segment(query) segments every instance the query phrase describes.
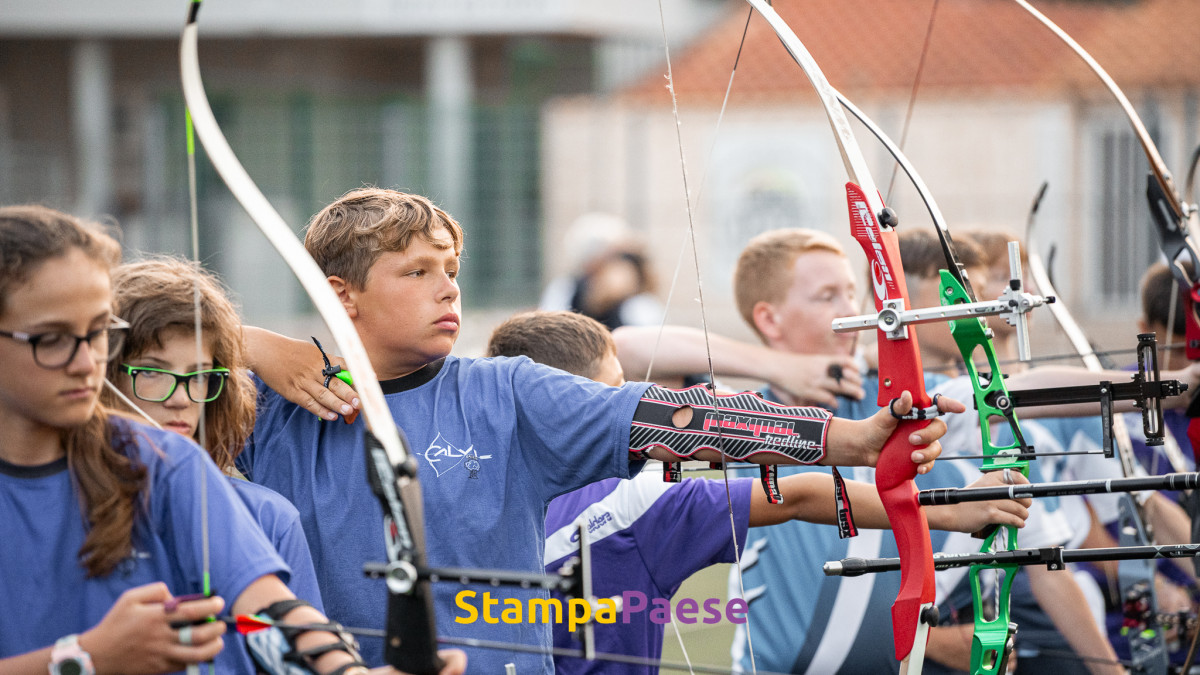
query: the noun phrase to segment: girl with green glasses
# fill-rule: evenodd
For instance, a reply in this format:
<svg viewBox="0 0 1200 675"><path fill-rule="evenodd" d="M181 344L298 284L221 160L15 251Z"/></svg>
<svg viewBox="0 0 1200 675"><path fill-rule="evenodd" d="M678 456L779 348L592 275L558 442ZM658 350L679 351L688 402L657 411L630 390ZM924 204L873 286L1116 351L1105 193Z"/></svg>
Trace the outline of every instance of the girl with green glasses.
<svg viewBox="0 0 1200 675"><path fill-rule="evenodd" d="M113 271L114 307L131 324L120 352L108 364L108 377L126 397L161 426L197 441L209 452L217 466L228 473L254 422L255 390L244 367L245 357L238 314L221 285L214 277L194 263L174 258L158 258L121 265ZM202 340L196 344L197 291ZM200 430L202 407L204 412L204 430ZM120 407L114 396L110 403Z"/></svg>
<svg viewBox="0 0 1200 675"><path fill-rule="evenodd" d="M246 359L238 313L219 281L197 264L176 258L158 258L121 265L113 273L113 312L130 322L121 350L108 363L108 379L144 414L166 429L197 441L223 472L291 570L287 585L299 597L310 602L320 611L322 604L311 556L296 508L276 492L237 477L233 464L254 424L256 391L244 364ZM240 672L250 666L243 641L231 638L217 660L218 671ZM123 405L109 390L104 395L115 408ZM198 344L196 337L197 320L202 337Z"/></svg>

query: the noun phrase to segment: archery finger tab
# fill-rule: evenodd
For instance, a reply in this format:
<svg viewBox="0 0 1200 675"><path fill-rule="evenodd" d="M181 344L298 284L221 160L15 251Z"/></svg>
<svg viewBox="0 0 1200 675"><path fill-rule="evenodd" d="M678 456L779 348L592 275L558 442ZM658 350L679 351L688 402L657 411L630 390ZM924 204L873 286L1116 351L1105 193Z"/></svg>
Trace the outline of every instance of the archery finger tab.
<svg viewBox="0 0 1200 675"><path fill-rule="evenodd" d="M826 373L832 379L840 386L844 375L843 369L841 365L836 363L833 363L828 366Z"/></svg>
<svg viewBox="0 0 1200 675"><path fill-rule="evenodd" d="M163 603L164 613L169 615L174 627L198 621L203 621L218 614L225 607L225 601L220 595L193 594L175 597Z"/></svg>
<svg viewBox="0 0 1200 675"><path fill-rule="evenodd" d="M196 594L189 594L172 597L163 603L163 608L166 613L174 613L180 604L186 602L203 599L207 597L204 593L198 593Z"/></svg>

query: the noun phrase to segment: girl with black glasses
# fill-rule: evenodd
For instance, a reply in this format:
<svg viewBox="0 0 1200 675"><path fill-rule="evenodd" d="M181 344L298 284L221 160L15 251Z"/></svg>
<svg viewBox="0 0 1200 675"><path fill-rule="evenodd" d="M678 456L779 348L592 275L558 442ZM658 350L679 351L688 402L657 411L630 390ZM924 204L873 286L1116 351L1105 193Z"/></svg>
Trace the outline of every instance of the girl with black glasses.
<svg viewBox="0 0 1200 675"><path fill-rule="evenodd" d="M232 614L263 614L304 629L273 628L257 634L274 639L256 642L281 664L284 649L308 672L349 674L365 672L352 645L317 609L298 600L279 578L289 570L226 479L190 439L135 422L113 412L99 401L107 363L122 350L125 326L114 311L110 273L120 256L118 244L94 225L41 206L0 208L0 600L0 673L163 673L210 660L221 650L224 622L207 620L222 613L227 597ZM192 374L203 367L189 369L183 387L202 399L213 393L211 376L192 385ZM221 597L196 597L210 585ZM247 420L226 417L226 423L241 429Z"/></svg>

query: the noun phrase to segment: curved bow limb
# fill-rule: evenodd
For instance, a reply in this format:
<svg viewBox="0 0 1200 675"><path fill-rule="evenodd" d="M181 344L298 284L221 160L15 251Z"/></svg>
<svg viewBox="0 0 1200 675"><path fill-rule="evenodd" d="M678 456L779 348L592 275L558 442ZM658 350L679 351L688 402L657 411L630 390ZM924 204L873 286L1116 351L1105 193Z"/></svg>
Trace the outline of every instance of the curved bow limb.
<svg viewBox="0 0 1200 675"><path fill-rule="evenodd" d="M1151 214L1160 235L1160 245L1175 277L1189 293L1187 312L1187 357L1192 360L1200 360L1200 318L1197 314L1197 303L1200 299L1200 227L1195 206L1187 204L1179 190L1158 149L1128 98L1107 72L1084 48L1059 26L1025 0L1013 0L1066 44L1094 73L1114 97L1128 119L1150 165L1152 178L1147 190ZM1191 262L1191 271L1182 266L1182 262Z"/></svg>
<svg viewBox="0 0 1200 675"><path fill-rule="evenodd" d="M355 377L367 427L365 444L374 461L367 461L380 472L374 486L382 502L389 539L389 557L397 572L388 580L390 593L387 650L392 665L416 674L436 673L441 664L436 654L436 633L429 581L419 581L408 571L424 567L425 540L422 498L415 465L402 434L393 419L364 346L352 322L323 273L290 228L258 188L235 155L217 124L205 93L199 67L197 18L201 3L193 0L180 43L180 66L184 98L194 124L195 130L213 165L236 199L294 272L330 330L341 353Z"/></svg>
<svg viewBox="0 0 1200 675"><path fill-rule="evenodd" d="M910 459L915 447L907 440L910 434L930 422L903 419L884 447L876 468L876 485L893 528L901 558L901 590L892 608L895 652L903 673L921 673L935 595L932 552L927 521L917 501L914 483L917 467ZM908 309L907 293L894 230L895 216L884 204L832 87L796 35L765 0L748 0L749 4L765 18L816 89L831 126L850 180L846 186L853 237L860 243L869 261L877 311ZM927 408L932 404L924 388L922 361L915 335L902 328L894 339L881 330L878 341L880 372L879 405L887 405L907 390L912 394L915 408Z"/></svg>

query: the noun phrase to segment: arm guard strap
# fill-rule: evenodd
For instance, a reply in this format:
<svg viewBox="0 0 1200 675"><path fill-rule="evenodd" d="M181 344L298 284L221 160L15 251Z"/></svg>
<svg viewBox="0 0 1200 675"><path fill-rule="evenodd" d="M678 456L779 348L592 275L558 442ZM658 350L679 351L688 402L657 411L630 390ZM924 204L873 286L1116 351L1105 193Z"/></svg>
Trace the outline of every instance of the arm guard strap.
<svg viewBox="0 0 1200 675"><path fill-rule="evenodd" d="M259 672L269 675L311 675L316 673L313 661L329 651L343 651L350 655L354 661L336 670L340 673L353 666L365 666L359 655L357 641L336 622L309 624L286 624L282 622L282 617L298 606L313 606L305 600L294 599L276 602L258 613L280 623L267 629L246 635L247 646ZM306 650L299 650L295 640L301 634L313 631L328 632L336 637L337 641Z"/></svg>
<svg viewBox="0 0 1200 675"><path fill-rule="evenodd" d="M642 455L652 447L661 447L682 459L691 458L698 450L709 449L716 450L733 460L772 464L816 464L825 457L827 434L831 413L817 407L789 407L766 401L752 392L736 394L715 394L701 384L677 391L653 385L645 393L635 411L630 434L630 452Z"/></svg>

